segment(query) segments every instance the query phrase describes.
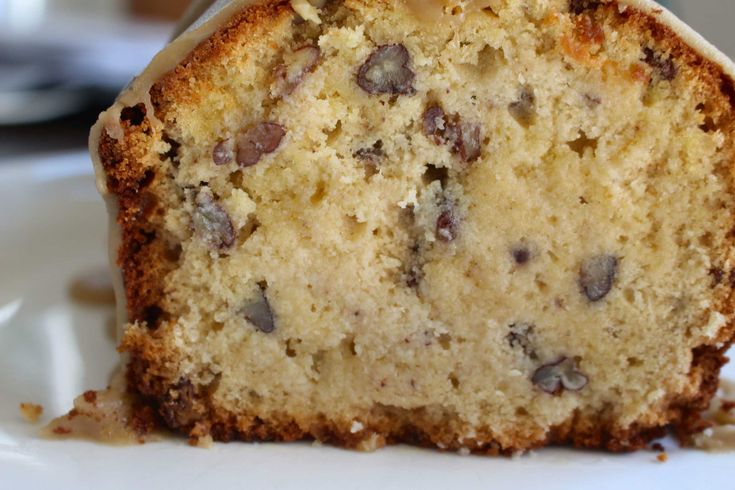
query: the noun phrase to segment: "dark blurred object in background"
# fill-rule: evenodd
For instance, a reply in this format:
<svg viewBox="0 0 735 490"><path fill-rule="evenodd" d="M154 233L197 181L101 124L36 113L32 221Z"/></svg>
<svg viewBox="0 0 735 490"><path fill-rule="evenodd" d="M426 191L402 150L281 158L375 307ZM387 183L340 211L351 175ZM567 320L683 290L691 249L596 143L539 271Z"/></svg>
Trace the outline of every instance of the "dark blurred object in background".
<svg viewBox="0 0 735 490"><path fill-rule="evenodd" d="M88 131L99 113L110 105L119 92L150 60L166 43L174 27L174 21L186 7L190 0L0 0L0 158L34 153L83 148L86 144Z"/></svg>
<svg viewBox="0 0 735 490"><path fill-rule="evenodd" d="M190 0L130 0L130 7L134 15L173 20L178 19L184 12L190 3Z"/></svg>

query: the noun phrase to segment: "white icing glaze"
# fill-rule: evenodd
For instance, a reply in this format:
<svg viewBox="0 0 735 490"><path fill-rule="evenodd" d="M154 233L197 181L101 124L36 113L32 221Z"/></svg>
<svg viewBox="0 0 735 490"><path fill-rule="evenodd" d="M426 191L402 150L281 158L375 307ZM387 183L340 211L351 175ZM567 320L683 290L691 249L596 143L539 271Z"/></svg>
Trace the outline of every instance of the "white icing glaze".
<svg viewBox="0 0 735 490"><path fill-rule="evenodd" d="M89 144L96 175L97 188L105 199L110 217L110 264L112 269L118 308L119 330L126 322L126 304L122 276L116 262L117 252L120 242L120 231L116 220L118 208L116 198L108 193L105 174L98 151L99 143L103 131L113 138L121 139L123 135L119 121L122 108L142 103L146 105L148 118L155 127L160 127L160 122L156 120L150 100L149 90L155 81L174 68L201 42L211 35L237 12L248 6L259 3L265 0L200 0L192 5L177 29L178 36L154 58L147 68L122 92L113 106L101 114L97 122L91 130ZM652 0L617 0L621 9L633 8L652 16L661 23L667 26L683 41L704 57L719 65L727 76L735 80L735 65L730 59L673 14ZM456 22L456 16L443 15L446 10L461 6L463 13L468 14L488 6L489 0L404 0L419 18L428 22L442 21L450 18ZM323 0L308 0L313 4L318 4Z"/></svg>

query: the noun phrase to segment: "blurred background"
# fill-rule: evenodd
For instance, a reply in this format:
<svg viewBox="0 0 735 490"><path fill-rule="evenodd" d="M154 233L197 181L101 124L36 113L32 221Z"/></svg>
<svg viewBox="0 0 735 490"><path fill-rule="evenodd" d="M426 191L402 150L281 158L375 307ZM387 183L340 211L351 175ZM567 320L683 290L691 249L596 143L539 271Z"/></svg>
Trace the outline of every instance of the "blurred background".
<svg viewBox="0 0 735 490"><path fill-rule="evenodd" d="M83 148L86 144L88 129L126 83L141 70L169 38L176 20L188 6L190 0L0 0L0 159L36 153Z"/></svg>
<svg viewBox="0 0 735 490"><path fill-rule="evenodd" d="M178 17L183 13L191 0L0 0L0 161L27 155L85 148L88 129L96 119L98 113L109 105L122 87L139 72L166 42ZM728 54L735 57L735 36L730 28L735 22L735 0L662 0L661 3L672 9Z"/></svg>

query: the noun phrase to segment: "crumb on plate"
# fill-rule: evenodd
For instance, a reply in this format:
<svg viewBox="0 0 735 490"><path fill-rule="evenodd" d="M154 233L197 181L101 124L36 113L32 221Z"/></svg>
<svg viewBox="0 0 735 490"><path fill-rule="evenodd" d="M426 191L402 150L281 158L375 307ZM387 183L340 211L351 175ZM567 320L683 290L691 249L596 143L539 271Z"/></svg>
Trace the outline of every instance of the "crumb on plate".
<svg viewBox="0 0 735 490"><path fill-rule="evenodd" d="M29 403L20 403L19 407L21 414L26 421L33 424L37 423L43 413L44 409L42 405L35 404Z"/></svg>

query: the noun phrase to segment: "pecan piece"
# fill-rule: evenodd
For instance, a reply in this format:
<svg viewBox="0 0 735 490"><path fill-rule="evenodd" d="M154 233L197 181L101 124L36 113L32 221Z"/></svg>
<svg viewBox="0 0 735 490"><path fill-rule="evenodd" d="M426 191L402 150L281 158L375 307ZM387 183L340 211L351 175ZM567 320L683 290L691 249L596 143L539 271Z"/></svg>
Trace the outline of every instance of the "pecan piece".
<svg viewBox="0 0 735 490"><path fill-rule="evenodd" d="M533 324L523 322L519 323L510 324L510 333L505 337L512 348L521 348L524 354L532 359L536 359L537 357L533 345L533 339L535 327Z"/></svg>
<svg viewBox="0 0 735 490"><path fill-rule="evenodd" d="M458 136L453 149L453 153L458 154L464 162L469 163L476 161L481 155L481 131L479 125L471 123L459 123L457 126Z"/></svg>
<svg viewBox="0 0 735 490"><path fill-rule="evenodd" d="M454 206L450 203L445 203L442 207L436 222L436 228L435 232L437 239L446 243L452 242L457 238L459 231L459 218L456 214Z"/></svg>
<svg viewBox="0 0 735 490"><path fill-rule="evenodd" d="M532 383L541 390L552 395L559 395L563 390L572 391L579 391L585 387L588 383L588 377L579 371L576 360L562 356L561 360L542 366L535 371L531 379Z"/></svg>
<svg viewBox="0 0 735 490"><path fill-rule="evenodd" d="M193 228L197 234L210 248L218 250L230 248L235 243L235 232L229 216L220 205L216 203L211 190L207 187L203 187L198 192L195 199L195 210L192 217Z"/></svg>
<svg viewBox="0 0 735 490"><path fill-rule="evenodd" d="M611 255L599 255L587 259L581 263L579 278L579 283L584 294L592 302L596 302L601 300L610 292L617 274L618 263L618 259Z"/></svg>
<svg viewBox="0 0 735 490"><path fill-rule="evenodd" d="M517 100L509 104L508 109L513 118L520 124L525 127L527 127L535 123L536 115L536 98L532 87L526 85L521 88L519 96Z"/></svg>
<svg viewBox="0 0 735 490"><path fill-rule="evenodd" d="M217 165L227 165L235 159L235 141L229 138L219 142L214 148L212 154L213 162Z"/></svg>
<svg viewBox="0 0 735 490"><path fill-rule="evenodd" d="M378 140L370 147L359 148L357 151L353 153L353 157L358 159L376 168L380 165L380 162L385 155L383 148L383 144L382 140Z"/></svg>
<svg viewBox="0 0 735 490"><path fill-rule="evenodd" d="M415 91L413 84L416 74L409 68L410 54L403 44L386 44L378 47L368 58L360 68L357 75L357 84L369 94L379 94L412 95Z"/></svg>
<svg viewBox="0 0 735 490"><path fill-rule="evenodd" d="M452 153L459 156L466 163L471 163L477 160L481 155L481 130L479 124L463 122L459 113L448 117L441 107L435 104L426 109L422 117L423 133L437 145L449 145Z"/></svg>
<svg viewBox="0 0 735 490"><path fill-rule="evenodd" d="M511 254L516 264L521 265L528 263L531 258L531 252L527 246L523 244L518 244L511 249Z"/></svg>
<svg viewBox="0 0 735 490"><path fill-rule="evenodd" d="M671 81L675 79L678 73L678 69L671 58L664 58L661 54L657 53L650 47L643 47L643 53L644 57L641 60L653 68L656 74L664 81Z"/></svg>
<svg viewBox="0 0 735 490"><path fill-rule="evenodd" d="M248 167L257 164L265 154L273 153L280 145L286 133L284 127L278 124L271 122L263 122L241 133L237 137L237 163L242 167Z"/></svg>
<svg viewBox="0 0 735 490"><path fill-rule="evenodd" d="M268 334L274 332L276 327L273 313L266 295L266 289L263 285L259 285L256 295L246 306L242 308L241 313L247 321L254 325L260 332Z"/></svg>
<svg viewBox="0 0 735 490"><path fill-rule="evenodd" d="M275 95L278 97L283 97L291 94L310 72L314 69L318 62L321 54L320 48L313 46L304 46L284 56L284 62L276 67L274 71L275 85Z"/></svg>
<svg viewBox="0 0 735 490"><path fill-rule="evenodd" d="M165 394L159 406L159 414L168 426L172 428L179 428L186 427L195 422L199 415L196 402L196 391L190 380L182 378L177 385L171 387Z"/></svg>
<svg viewBox="0 0 735 490"><path fill-rule="evenodd" d="M444 111L439 105L430 105L425 111L422 117L424 134L429 138L433 140L436 145L441 145L446 143L446 135L448 122Z"/></svg>

